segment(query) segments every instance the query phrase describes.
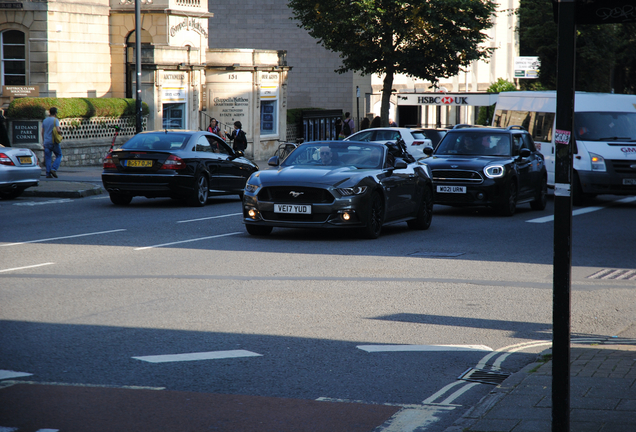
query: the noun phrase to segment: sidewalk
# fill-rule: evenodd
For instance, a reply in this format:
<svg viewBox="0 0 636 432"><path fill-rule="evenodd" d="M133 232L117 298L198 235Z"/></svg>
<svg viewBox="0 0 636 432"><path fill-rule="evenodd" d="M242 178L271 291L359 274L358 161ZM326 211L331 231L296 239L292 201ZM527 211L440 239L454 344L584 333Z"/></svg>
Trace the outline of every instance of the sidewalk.
<svg viewBox="0 0 636 432"><path fill-rule="evenodd" d="M622 340L626 344L576 345L571 348L570 417L570 431L575 432L636 432L636 340ZM552 369L551 350L543 352L540 362L531 364L508 378L444 432L550 432L552 422L551 400L552 384Z"/></svg>

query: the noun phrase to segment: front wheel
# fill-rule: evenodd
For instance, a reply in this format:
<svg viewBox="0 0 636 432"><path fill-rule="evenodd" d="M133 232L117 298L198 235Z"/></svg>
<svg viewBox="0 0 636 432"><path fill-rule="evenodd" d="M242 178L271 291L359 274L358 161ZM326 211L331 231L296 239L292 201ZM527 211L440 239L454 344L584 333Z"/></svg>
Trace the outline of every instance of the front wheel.
<svg viewBox="0 0 636 432"><path fill-rule="evenodd" d="M505 188L505 192L499 209L500 214L504 216L512 216L515 214L517 202L517 183L513 180L511 180Z"/></svg>
<svg viewBox="0 0 636 432"><path fill-rule="evenodd" d="M250 235L257 236L265 236L269 235L272 231L273 228L270 226L255 225L251 224L246 224L245 226L247 231Z"/></svg>
<svg viewBox="0 0 636 432"><path fill-rule="evenodd" d="M112 192L109 194L111 202L116 205L123 206L125 206L131 203L133 197L131 195L118 193L112 193Z"/></svg>
<svg viewBox="0 0 636 432"><path fill-rule="evenodd" d="M200 207L204 206L207 203L209 191L209 185L207 177L203 174L199 174L196 178L195 187L193 193L188 201L191 206Z"/></svg>
<svg viewBox="0 0 636 432"><path fill-rule="evenodd" d="M547 177L542 177L540 189L537 192L536 199L531 202L530 205L533 210L544 210L547 204Z"/></svg>
<svg viewBox="0 0 636 432"><path fill-rule="evenodd" d="M407 221L407 224L410 229L421 230L427 230L430 226L432 221L433 211L433 206L434 202L433 195L431 188L426 187L423 194L422 201L419 208L415 219Z"/></svg>
<svg viewBox="0 0 636 432"><path fill-rule="evenodd" d="M384 204L380 193L374 192L372 196L366 223L366 227L362 229L362 237L369 239L374 239L378 238L381 232L382 228L384 208Z"/></svg>

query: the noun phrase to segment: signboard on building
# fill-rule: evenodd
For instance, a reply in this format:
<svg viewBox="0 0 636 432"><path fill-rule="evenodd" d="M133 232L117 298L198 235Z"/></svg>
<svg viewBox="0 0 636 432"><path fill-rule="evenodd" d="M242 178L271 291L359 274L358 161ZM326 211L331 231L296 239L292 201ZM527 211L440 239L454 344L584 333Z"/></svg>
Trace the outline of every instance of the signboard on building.
<svg viewBox="0 0 636 432"><path fill-rule="evenodd" d="M397 95L398 105L409 106L415 106L419 105L426 106L489 106L495 104L497 100L497 93L401 93Z"/></svg>
<svg viewBox="0 0 636 432"><path fill-rule="evenodd" d="M17 146L23 144L34 144L39 143L39 121L13 121L12 124L13 139L12 140L12 146Z"/></svg>
<svg viewBox="0 0 636 432"><path fill-rule="evenodd" d="M26 97L39 97L39 86L26 86L8 85L6 86L2 86L2 96L5 97L17 98Z"/></svg>
<svg viewBox="0 0 636 432"><path fill-rule="evenodd" d="M538 78L539 71L540 67L540 62L539 57L527 56L521 57L515 57L514 64L514 78L525 78L534 79Z"/></svg>
<svg viewBox="0 0 636 432"><path fill-rule="evenodd" d="M208 18L198 18L173 15L169 15L169 26L168 30L170 41L170 45L175 46L182 46L188 43L193 44L197 47L201 46L201 40L204 40L207 47L208 35Z"/></svg>
<svg viewBox="0 0 636 432"><path fill-rule="evenodd" d="M162 91L161 98L162 96L162 103L186 103L187 75L185 72L176 72L166 71L163 72Z"/></svg>

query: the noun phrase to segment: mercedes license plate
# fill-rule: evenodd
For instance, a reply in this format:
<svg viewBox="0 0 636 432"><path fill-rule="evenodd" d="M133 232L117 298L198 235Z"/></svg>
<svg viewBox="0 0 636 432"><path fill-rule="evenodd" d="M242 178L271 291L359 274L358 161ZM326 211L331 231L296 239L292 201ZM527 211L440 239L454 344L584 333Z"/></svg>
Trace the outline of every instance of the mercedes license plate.
<svg viewBox="0 0 636 432"><path fill-rule="evenodd" d="M467 189L466 186L446 186L438 185L437 188L437 192L440 193L466 193Z"/></svg>
<svg viewBox="0 0 636 432"><path fill-rule="evenodd" d="M311 205L303 205L281 204L274 204L274 213L301 214L311 214Z"/></svg>
<svg viewBox="0 0 636 432"><path fill-rule="evenodd" d="M627 179L623 179L623 185L636 185L636 179L631 179L625 178Z"/></svg>
<svg viewBox="0 0 636 432"><path fill-rule="evenodd" d="M141 160L133 159L131 160L127 160L125 164L125 166L130 167L152 167L153 161L151 160Z"/></svg>
<svg viewBox="0 0 636 432"><path fill-rule="evenodd" d="M31 164L32 162L32 158L29 156L20 156L19 159L20 163L23 164Z"/></svg>

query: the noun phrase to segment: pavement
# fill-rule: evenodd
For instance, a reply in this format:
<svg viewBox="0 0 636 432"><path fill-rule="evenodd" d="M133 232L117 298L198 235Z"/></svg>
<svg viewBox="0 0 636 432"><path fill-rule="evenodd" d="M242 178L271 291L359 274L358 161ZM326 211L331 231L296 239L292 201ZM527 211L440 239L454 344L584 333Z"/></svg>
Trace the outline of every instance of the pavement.
<svg viewBox="0 0 636 432"><path fill-rule="evenodd" d="M232 395L214 395L141 389L109 389L94 393L92 387L2 380L0 387L0 428L10 426L17 432L36 430L35 424L64 424L63 430L97 430L95 424L78 428L61 420L78 419L79 409L84 422L94 422L104 414L104 403L109 401L120 408L128 406L129 410L107 410L109 414L100 420L106 430L122 430L133 425L135 430L163 430L167 424L177 425L187 417L187 422L202 421L199 427L187 430L202 430L213 423L214 430L233 431L260 431L297 432L303 430L314 432L325 431L413 432L426 430L425 426L411 425L403 429L391 422L400 416L400 407L357 403L339 403ZM636 327L632 326L627 334L616 337L604 337L572 345L570 352L570 432L636 432ZM538 356L537 361L510 376L472 407L444 432L544 432L552 430L552 369L551 350L546 350ZM27 189L23 196L78 198L105 193L101 185L101 166L93 167L60 167L57 179L41 178L39 186ZM82 401L78 409L64 416L59 414L78 401ZM265 161L257 161L261 168L268 166ZM186 430L176 426L165 430ZM46 399L46 405L33 402ZM135 420L145 419L145 426ZM120 402L129 398L128 405ZM141 405L132 404L133 399Z"/></svg>

